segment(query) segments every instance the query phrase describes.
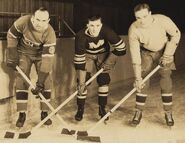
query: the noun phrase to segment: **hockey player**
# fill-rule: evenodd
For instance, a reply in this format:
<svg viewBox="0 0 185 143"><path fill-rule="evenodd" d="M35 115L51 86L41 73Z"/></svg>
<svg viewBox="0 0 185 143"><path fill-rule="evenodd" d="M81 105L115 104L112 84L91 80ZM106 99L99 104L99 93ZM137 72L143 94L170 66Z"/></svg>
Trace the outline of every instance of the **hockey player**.
<svg viewBox="0 0 185 143"><path fill-rule="evenodd" d="M45 98L49 101L51 96L51 83L50 74L52 67L52 61L55 52L56 38L55 32L49 23L50 20L48 11L43 7L35 11L33 15L29 15L23 16L16 20L9 30L7 36L7 40L8 44L7 49L7 66L12 67L15 71L17 64L29 78L30 71L33 64L35 65L38 76L38 78L35 89L32 89L32 93L36 95L41 92ZM27 104L28 96L28 90L29 86L23 79L20 74L16 73L16 97L17 111L19 112L19 116L15 126L19 127L23 127L24 123L26 119ZM42 110L41 115L41 120L43 120L48 114L49 109L45 103L41 100L40 105L40 109ZM45 122L45 125L51 125L52 121L50 119Z"/></svg>
<svg viewBox="0 0 185 143"><path fill-rule="evenodd" d="M136 21L132 23L129 29L129 42L131 55L133 66L135 77L135 81L134 85L137 89L136 98L136 111L133 120L132 119L133 124L139 124L142 117L142 111L144 107L146 98L147 96L146 92L147 86L141 83L143 78L150 72L155 65L160 64L162 67L159 72L160 76L160 81L161 95L164 109L165 113L165 119L168 126L174 126L174 121L172 115L172 85L171 72L175 69L174 58L174 54L179 42L181 33L177 27L174 23L169 17L159 14L151 14L150 8L148 4L139 4L134 8L134 12L136 19Z"/></svg>
<svg viewBox="0 0 185 143"><path fill-rule="evenodd" d="M125 44L123 40L112 30L104 25L102 23L101 17L98 15L94 15L88 18L87 27L79 31L76 36L75 41L75 53L74 62L77 74L77 86L78 90L77 101L78 109L75 118L77 121L81 121L83 119L84 107L87 94L87 88L85 85L86 80L90 78L92 70L93 70L93 65L95 64L97 70L104 67L104 71L97 78L97 82L99 86L98 91L99 116L102 118L106 113L106 111L105 107L107 103L107 98L109 91L109 84L111 80L109 75L109 71L115 66L117 56L121 56L126 54ZM109 43L114 47L114 51L110 51L110 48Z"/></svg>

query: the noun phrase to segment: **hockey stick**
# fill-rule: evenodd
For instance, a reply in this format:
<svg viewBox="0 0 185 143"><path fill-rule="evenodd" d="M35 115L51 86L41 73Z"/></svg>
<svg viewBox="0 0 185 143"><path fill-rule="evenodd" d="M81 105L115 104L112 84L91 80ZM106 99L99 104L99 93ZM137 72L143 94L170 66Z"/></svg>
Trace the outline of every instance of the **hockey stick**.
<svg viewBox="0 0 185 143"><path fill-rule="evenodd" d="M78 91L76 91L72 94L62 103L53 111L45 118L44 119L43 121L46 121L50 118L55 114L64 106L70 101L77 95ZM103 68L102 68L92 76L85 84L87 85L93 81L99 74L103 72ZM70 130L70 132L67 128L63 128L62 130L62 134L72 135L77 131L73 130ZM37 129L38 128L42 125L41 121L38 125L33 128L33 130Z"/></svg>
<svg viewBox="0 0 185 143"><path fill-rule="evenodd" d="M62 103L55 109L53 109L51 113L38 124L29 131L24 133L19 134L19 138L26 138L32 134L30 133L32 133L40 127L49 119L55 114L64 106L70 101L77 95L78 91L76 91L71 95ZM100 69L97 73L92 76L86 83L86 85L87 85L93 81L99 74L103 72L103 69ZM6 132L5 137L6 138L14 138L15 133L11 132ZM69 131L68 129L64 128L63 131L64 134L71 134L69 135L74 134L72 133L76 131L73 130Z"/></svg>
<svg viewBox="0 0 185 143"><path fill-rule="evenodd" d="M19 67L20 66L16 66L16 69L26 82L30 85L32 89L35 89L35 87L31 82L30 80L25 74ZM45 98L42 94L43 93L39 93L39 96L43 101L51 110L52 111L54 111L54 109L51 105ZM32 134L28 132L25 133L23 133L19 134L18 138L26 138L30 135ZM14 134L13 132L6 132L5 137L6 138L13 138ZM57 118L61 121L60 122L66 126L68 124L66 123L65 123L63 119L57 114L56 113ZM42 120L41 123L43 124L46 122Z"/></svg>
<svg viewBox="0 0 185 143"><path fill-rule="evenodd" d="M76 36L76 34L73 30L67 23L64 19L62 20L63 22L73 35Z"/></svg>
<svg viewBox="0 0 185 143"><path fill-rule="evenodd" d="M119 101L107 114L102 118L91 128L87 131L78 131L77 136L78 134L77 139L78 140L87 141L100 142L100 137L88 136L89 132L90 133L98 127L98 125L99 125L108 117L124 102L125 101L136 91L136 88L133 88L130 92ZM160 65L159 65L154 69L143 79L142 83L144 83L155 73L160 69Z"/></svg>

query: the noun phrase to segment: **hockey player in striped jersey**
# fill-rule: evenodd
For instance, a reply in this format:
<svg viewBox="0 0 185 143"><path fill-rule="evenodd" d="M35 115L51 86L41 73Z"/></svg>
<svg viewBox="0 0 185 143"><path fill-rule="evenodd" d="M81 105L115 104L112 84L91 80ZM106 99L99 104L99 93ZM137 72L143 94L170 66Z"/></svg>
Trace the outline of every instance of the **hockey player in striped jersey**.
<svg viewBox="0 0 185 143"><path fill-rule="evenodd" d="M179 42L181 33L177 27L174 23L169 17L159 14L151 14L150 8L148 4L138 4L134 9L136 21L132 23L129 29L129 42L131 54L132 61L135 75L135 82L134 84L137 89L136 100L136 110L135 115L132 121L135 124L139 124L142 117L142 111L144 107L146 98L147 96L146 92L147 86L141 85L142 78L146 76L152 69L155 65L160 63L162 67L159 72L160 76L160 81L161 95L164 109L165 113L165 119L168 126L174 126L174 121L172 115L172 85L171 72L175 69L174 58L174 54Z"/></svg>
<svg viewBox="0 0 185 143"><path fill-rule="evenodd" d="M97 82L99 86L98 91L99 116L102 117L106 114L106 109L105 109L107 102L107 97L109 93L109 84L111 80L110 77L109 72L114 66L116 62L116 58L119 56L125 55L126 53L125 44L123 40L112 30L106 26L102 24L101 16L97 15L92 15L94 16L89 17L87 25L87 27L79 31L76 36L75 41L75 51L74 62L77 74L77 82L78 90L77 101L78 109L75 118L77 121L81 121L83 119L84 107L87 94L87 89L85 85L85 81L90 78L93 67L95 65L97 70L101 68L104 68L104 72L100 74L97 78ZM110 44L114 49L112 52L110 49Z"/></svg>
<svg viewBox="0 0 185 143"><path fill-rule="evenodd" d="M35 11L33 15L29 15L23 16L16 20L9 30L7 36L7 40L8 44L7 49L7 66L12 67L15 71L17 64L29 78L31 67L34 63L38 76L38 79L36 84L36 88L32 89L32 93L36 95L41 92L45 98L49 101L51 96L51 79L50 74L52 67L52 61L55 52L56 38L55 32L49 23L49 14L47 10L43 7ZM22 127L26 119L27 104L28 98L28 90L29 86L23 79L20 74L16 73L16 98L17 110L19 113L19 117L16 123L16 127ZM42 109L41 116L42 121L48 114L49 109L45 103L41 100L40 105L41 111ZM45 125L49 125L53 123L50 119L45 122Z"/></svg>

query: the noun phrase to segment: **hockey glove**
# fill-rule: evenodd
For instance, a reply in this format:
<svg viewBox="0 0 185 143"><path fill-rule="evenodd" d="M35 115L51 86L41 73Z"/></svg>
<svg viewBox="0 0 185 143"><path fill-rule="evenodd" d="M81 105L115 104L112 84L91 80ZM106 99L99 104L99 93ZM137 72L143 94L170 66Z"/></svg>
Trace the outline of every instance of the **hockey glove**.
<svg viewBox="0 0 185 143"><path fill-rule="evenodd" d="M142 83L142 78L138 79L136 79L134 83L134 87L136 88L137 92L141 92L141 91L145 85L146 84Z"/></svg>
<svg viewBox="0 0 185 143"><path fill-rule="evenodd" d="M83 96L87 89L87 87L85 83L81 84L78 84L77 86L78 94L79 96Z"/></svg>
<svg viewBox="0 0 185 143"><path fill-rule="evenodd" d="M109 71L115 67L117 56L115 55L111 52L108 57L105 61L105 63L104 61L101 65L101 68L105 69L103 70L105 71Z"/></svg>
<svg viewBox="0 0 185 143"><path fill-rule="evenodd" d="M35 89L31 89L31 91L34 95L38 95L39 93L43 93L44 89L44 84L40 83L37 82L36 84L36 88Z"/></svg>
<svg viewBox="0 0 185 143"><path fill-rule="evenodd" d="M163 67L171 67L172 63L173 65L174 60L174 56L173 55L169 56L171 55L163 55L160 59L160 63L159 64Z"/></svg>

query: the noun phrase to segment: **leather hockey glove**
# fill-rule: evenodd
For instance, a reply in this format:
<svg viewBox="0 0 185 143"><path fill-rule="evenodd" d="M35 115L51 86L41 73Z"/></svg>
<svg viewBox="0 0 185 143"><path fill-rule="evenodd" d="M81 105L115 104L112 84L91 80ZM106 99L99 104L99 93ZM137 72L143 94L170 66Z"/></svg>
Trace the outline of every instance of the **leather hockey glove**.
<svg viewBox="0 0 185 143"><path fill-rule="evenodd" d="M39 93L43 93L44 89L44 84L40 83L37 82L36 85L35 89L31 89L31 91L34 95L38 95Z"/></svg>
<svg viewBox="0 0 185 143"><path fill-rule="evenodd" d="M105 69L103 70L105 71L109 71L115 67L117 56L115 55L111 52L108 57L105 61L105 63L104 61L101 65L101 68Z"/></svg>
<svg viewBox="0 0 185 143"><path fill-rule="evenodd" d="M173 65L174 60L174 56L172 55L163 55L160 59L159 64L163 67L171 67L172 63Z"/></svg>

